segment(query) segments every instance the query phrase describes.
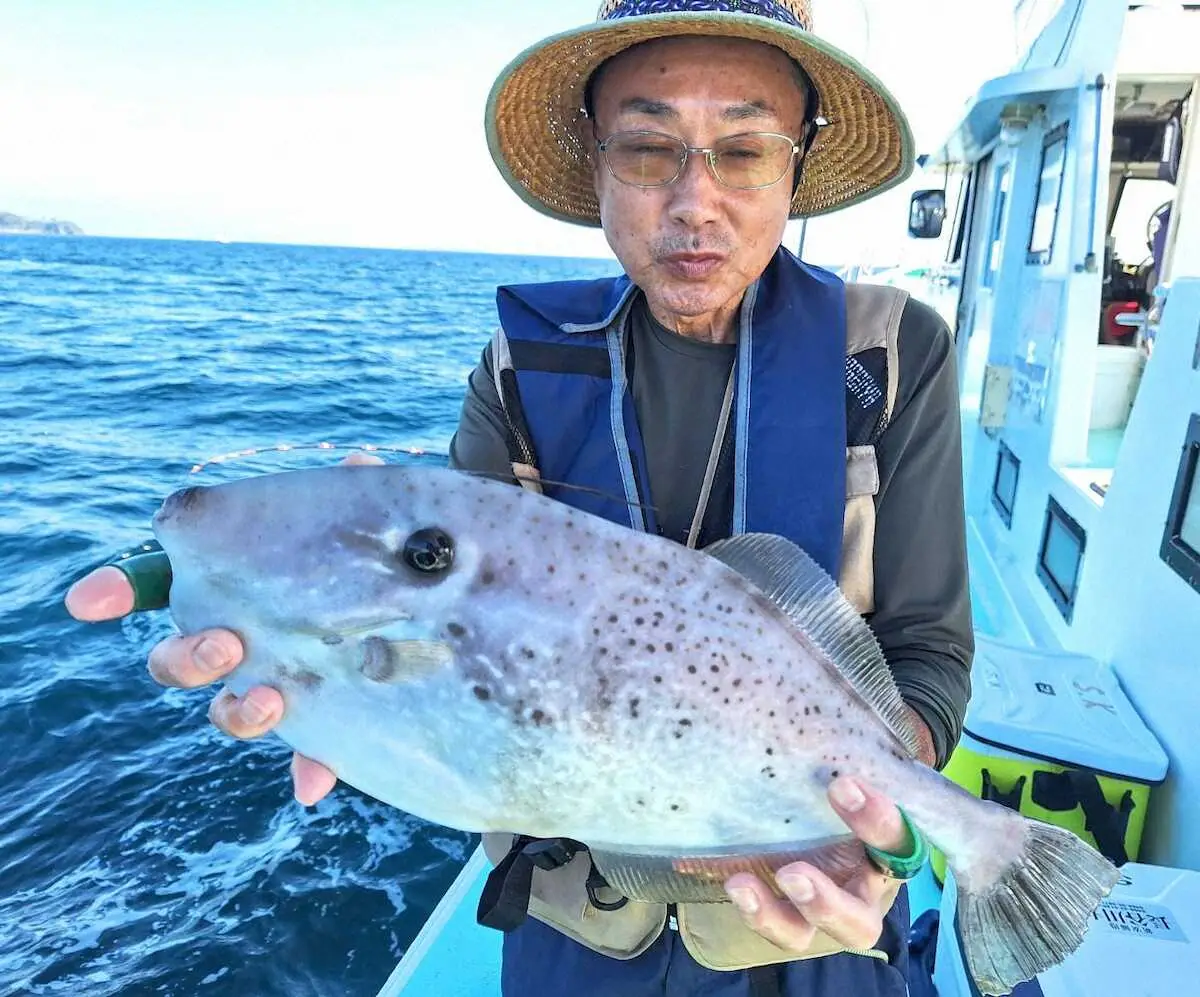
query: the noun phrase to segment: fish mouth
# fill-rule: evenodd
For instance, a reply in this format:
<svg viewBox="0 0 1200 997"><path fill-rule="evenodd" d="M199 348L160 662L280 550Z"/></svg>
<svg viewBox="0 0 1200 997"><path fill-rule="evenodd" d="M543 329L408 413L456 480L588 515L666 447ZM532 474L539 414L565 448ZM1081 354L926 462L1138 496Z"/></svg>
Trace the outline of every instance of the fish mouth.
<svg viewBox="0 0 1200 997"><path fill-rule="evenodd" d="M190 486L174 492L167 497L153 517L152 524L156 530L176 523L198 512L205 505L205 496L209 489L205 486Z"/></svg>

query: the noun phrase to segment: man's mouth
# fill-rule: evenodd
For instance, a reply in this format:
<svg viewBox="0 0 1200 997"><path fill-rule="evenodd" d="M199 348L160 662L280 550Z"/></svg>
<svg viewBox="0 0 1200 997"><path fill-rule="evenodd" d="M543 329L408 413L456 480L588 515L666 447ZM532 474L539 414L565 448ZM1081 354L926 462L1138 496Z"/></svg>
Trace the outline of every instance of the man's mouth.
<svg viewBox="0 0 1200 997"><path fill-rule="evenodd" d="M709 276L719 268L725 262L726 258L723 254L712 252L685 252L670 254L661 258L661 262L670 270L683 279L700 280Z"/></svg>

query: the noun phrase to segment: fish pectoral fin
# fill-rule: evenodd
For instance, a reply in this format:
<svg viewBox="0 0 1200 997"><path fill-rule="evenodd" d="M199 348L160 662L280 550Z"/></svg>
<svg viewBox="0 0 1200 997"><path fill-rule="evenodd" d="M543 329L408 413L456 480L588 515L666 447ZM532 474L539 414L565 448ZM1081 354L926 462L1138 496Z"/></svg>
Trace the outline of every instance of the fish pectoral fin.
<svg viewBox="0 0 1200 997"><path fill-rule="evenodd" d="M834 580L796 544L778 535L747 533L709 545L704 550L750 581L791 619L816 645L874 709L915 758L920 753L920 740L872 629L840 592Z"/></svg>
<svg viewBox="0 0 1200 997"><path fill-rule="evenodd" d="M443 642L408 638L391 638L378 634L371 634L360 638L359 670L368 680L384 683L396 683L426 676L450 664L454 659L453 649Z"/></svg>

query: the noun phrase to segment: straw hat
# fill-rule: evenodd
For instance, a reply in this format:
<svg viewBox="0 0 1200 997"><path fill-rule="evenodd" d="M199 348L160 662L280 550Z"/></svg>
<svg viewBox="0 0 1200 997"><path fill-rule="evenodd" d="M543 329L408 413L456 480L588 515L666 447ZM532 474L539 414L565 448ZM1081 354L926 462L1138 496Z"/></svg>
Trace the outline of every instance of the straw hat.
<svg viewBox="0 0 1200 997"><path fill-rule="evenodd" d="M529 48L506 67L493 85L486 109L487 138L493 158L508 183L531 207L560 220L595 227L601 224L588 153L577 134L586 83L601 63L632 45L659 38L683 35L705 35L756 40L781 48L805 70L818 92L818 117L825 119L809 152L791 206L791 218L819 215L856 203L903 181L913 169L913 140L906 121L894 98L876 77L843 52L811 33L811 0L604 0L595 23L555 35Z"/></svg>

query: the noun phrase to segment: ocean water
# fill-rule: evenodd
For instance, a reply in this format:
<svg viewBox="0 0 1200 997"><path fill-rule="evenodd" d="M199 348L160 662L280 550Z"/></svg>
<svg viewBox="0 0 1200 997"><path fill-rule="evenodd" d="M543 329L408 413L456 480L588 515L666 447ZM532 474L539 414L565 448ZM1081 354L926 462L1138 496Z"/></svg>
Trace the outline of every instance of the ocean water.
<svg viewBox="0 0 1200 997"><path fill-rule="evenodd" d="M11 995L254 995L374 995L474 845L470 836L424 823L344 787L310 810L291 800L287 748L273 738L244 744L226 738L206 723L208 692L163 690L145 673L147 651L172 629L164 612L93 626L74 622L61 606L67 586L95 565L150 536L149 519L165 495L184 484L337 459L318 449L244 458L191 475L192 466L212 456L280 444L364 443L444 452L454 428L466 378L493 329L496 284L603 276L615 266L604 261L86 238L0 237L0 864L0 997Z"/></svg>

